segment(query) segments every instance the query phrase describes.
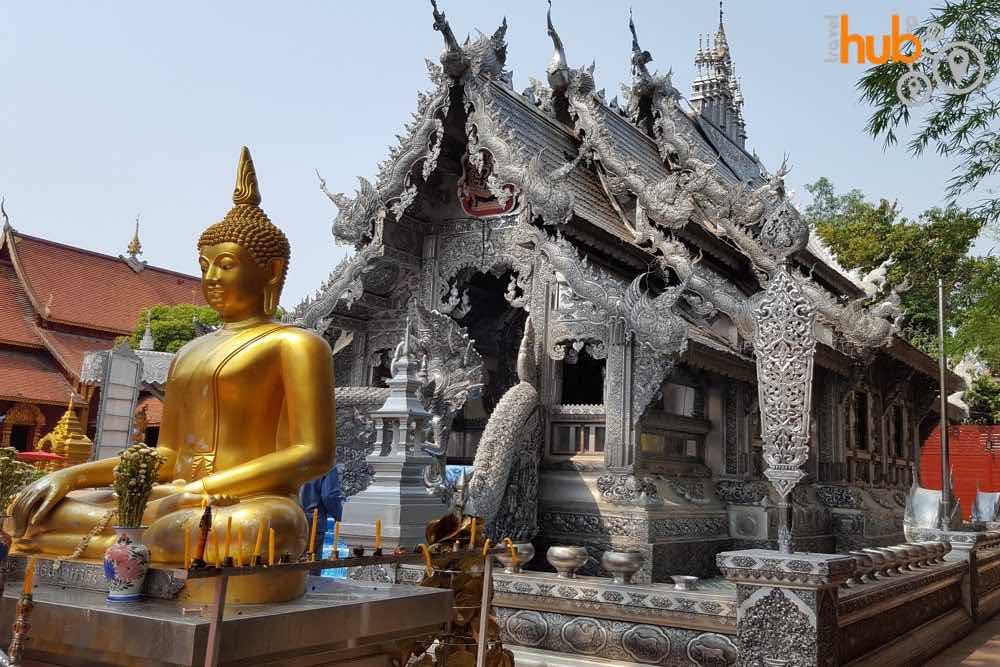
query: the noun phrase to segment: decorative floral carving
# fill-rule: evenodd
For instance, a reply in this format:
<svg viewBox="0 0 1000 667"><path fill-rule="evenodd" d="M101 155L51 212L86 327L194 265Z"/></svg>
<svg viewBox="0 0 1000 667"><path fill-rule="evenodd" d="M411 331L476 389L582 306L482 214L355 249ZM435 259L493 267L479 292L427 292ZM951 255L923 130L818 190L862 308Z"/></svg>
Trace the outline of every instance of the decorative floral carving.
<svg viewBox="0 0 1000 667"><path fill-rule="evenodd" d="M654 483L647 479L641 479L633 475L619 474L608 474L598 477L596 484L603 500L609 503L621 505L641 505L646 506L663 504L663 500L659 497L657 489Z"/></svg>

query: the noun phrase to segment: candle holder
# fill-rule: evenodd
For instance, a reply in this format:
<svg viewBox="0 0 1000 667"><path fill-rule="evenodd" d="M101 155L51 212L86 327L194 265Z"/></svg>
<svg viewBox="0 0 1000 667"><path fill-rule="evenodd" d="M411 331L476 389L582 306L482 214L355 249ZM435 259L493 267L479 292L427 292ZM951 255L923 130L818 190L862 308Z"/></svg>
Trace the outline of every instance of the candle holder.
<svg viewBox="0 0 1000 667"><path fill-rule="evenodd" d="M286 552L281 554L279 558L279 564L289 564L293 562L291 554Z"/></svg>
<svg viewBox="0 0 1000 667"><path fill-rule="evenodd" d="M375 556L381 556L383 555L383 551L382 547L375 548L372 555Z"/></svg>
<svg viewBox="0 0 1000 667"><path fill-rule="evenodd" d="M235 561L232 556L226 556L223 560L223 567L229 568L234 567Z"/></svg>
<svg viewBox="0 0 1000 667"><path fill-rule="evenodd" d="M253 567L261 567L264 565L264 561L262 556L260 555L256 555L253 560Z"/></svg>
<svg viewBox="0 0 1000 667"><path fill-rule="evenodd" d="M365 550L363 546L356 546L351 548L351 552L354 557L359 558L364 556Z"/></svg>
<svg viewBox="0 0 1000 667"><path fill-rule="evenodd" d="M30 628L29 618L34 605L33 602L33 597L31 593L22 593L16 606L16 617L12 629L12 638L7 651L11 664L20 664Z"/></svg>

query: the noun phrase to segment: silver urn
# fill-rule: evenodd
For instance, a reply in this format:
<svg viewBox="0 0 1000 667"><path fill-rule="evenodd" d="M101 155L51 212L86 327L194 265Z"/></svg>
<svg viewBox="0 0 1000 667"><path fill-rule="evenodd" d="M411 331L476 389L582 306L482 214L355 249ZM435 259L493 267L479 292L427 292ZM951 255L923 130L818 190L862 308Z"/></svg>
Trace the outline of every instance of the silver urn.
<svg viewBox="0 0 1000 667"><path fill-rule="evenodd" d="M639 551L605 551L601 559L601 564L604 570L611 574L616 584L631 584L633 575L641 569L644 563L644 554Z"/></svg>
<svg viewBox="0 0 1000 667"><path fill-rule="evenodd" d="M559 578L575 578L576 574L576 570L583 566L589 558L589 556L585 548L581 546L565 546L559 545L549 547L546 556L548 561L556 570Z"/></svg>
<svg viewBox="0 0 1000 667"><path fill-rule="evenodd" d="M517 556L517 562L516 566L509 550L496 554L496 558L504 567L504 572L508 574L515 574L520 573L522 568L531 561L535 554L534 546L530 542L514 544Z"/></svg>

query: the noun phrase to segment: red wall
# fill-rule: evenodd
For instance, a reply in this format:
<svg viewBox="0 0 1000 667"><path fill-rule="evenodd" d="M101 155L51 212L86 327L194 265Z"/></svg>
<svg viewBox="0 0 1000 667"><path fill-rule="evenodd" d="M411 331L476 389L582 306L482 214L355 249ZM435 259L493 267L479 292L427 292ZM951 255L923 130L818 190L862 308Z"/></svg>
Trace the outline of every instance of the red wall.
<svg viewBox="0 0 1000 667"><path fill-rule="evenodd" d="M1000 491L1000 425L988 426L963 425L949 427L949 459L955 487L953 491L959 500L963 519L969 518L977 487L984 491ZM935 427L921 448L921 485L926 488L941 489L940 432L939 427Z"/></svg>

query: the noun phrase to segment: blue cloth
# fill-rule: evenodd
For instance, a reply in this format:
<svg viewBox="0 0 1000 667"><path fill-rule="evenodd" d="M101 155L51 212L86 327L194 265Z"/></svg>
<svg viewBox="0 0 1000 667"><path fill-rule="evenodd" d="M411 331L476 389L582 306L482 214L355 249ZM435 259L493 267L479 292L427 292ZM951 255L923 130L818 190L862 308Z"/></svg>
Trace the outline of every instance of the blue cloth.
<svg viewBox="0 0 1000 667"><path fill-rule="evenodd" d="M320 509L320 514L338 521L342 520L343 504L341 492L338 467L334 466L326 475L303 484L300 490L300 501L306 514L310 516L314 509Z"/></svg>

